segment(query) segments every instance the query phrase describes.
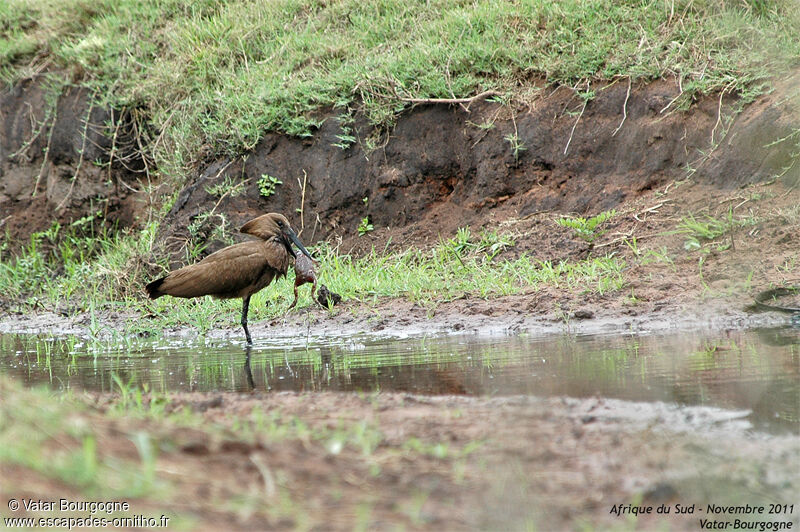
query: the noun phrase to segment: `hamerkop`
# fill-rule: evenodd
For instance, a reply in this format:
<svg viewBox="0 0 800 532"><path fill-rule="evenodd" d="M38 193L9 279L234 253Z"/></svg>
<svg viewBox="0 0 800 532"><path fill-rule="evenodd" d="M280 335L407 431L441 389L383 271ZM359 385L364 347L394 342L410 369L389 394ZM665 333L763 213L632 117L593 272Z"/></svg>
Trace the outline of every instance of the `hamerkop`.
<svg viewBox="0 0 800 532"><path fill-rule="evenodd" d="M166 295L184 298L191 298L209 295L220 299L243 298L241 324L244 329L248 346L252 342L247 323L250 297L268 285L277 277L286 275L290 257L295 256L290 244L294 243L305 256L312 258L292 229L286 217L277 213L269 213L249 221L241 227L240 232L256 236L258 240L233 245L222 249L210 255L199 262L176 270L161 278L146 285L146 290L151 300Z"/></svg>

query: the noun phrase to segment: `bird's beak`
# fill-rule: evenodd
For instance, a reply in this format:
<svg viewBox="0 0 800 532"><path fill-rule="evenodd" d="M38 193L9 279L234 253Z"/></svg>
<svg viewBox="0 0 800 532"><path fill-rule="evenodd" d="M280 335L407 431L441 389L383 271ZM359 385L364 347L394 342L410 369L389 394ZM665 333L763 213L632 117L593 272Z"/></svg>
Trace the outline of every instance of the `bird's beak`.
<svg viewBox="0 0 800 532"><path fill-rule="evenodd" d="M286 227L283 231L284 235L291 240L291 242L295 244L300 251L304 254L310 259L313 260L313 259L308 251L300 241L296 234L290 227Z"/></svg>

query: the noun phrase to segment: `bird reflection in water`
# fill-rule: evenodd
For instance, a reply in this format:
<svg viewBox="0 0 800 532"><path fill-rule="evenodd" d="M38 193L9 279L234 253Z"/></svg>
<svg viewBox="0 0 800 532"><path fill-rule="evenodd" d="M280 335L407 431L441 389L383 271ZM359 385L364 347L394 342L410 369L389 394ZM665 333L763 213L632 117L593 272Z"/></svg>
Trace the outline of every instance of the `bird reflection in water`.
<svg viewBox="0 0 800 532"><path fill-rule="evenodd" d="M251 391L255 390L255 382L252 375L250 363L252 346L249 343L246 347L246 354L244 366L244 370L245 374L250 390Z"/></svg>

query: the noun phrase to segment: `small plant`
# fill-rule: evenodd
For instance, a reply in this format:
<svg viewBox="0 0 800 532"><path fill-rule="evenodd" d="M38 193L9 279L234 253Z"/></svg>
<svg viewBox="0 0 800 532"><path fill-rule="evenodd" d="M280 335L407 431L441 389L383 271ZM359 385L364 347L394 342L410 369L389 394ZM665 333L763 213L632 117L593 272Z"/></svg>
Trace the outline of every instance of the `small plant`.
<svg viewBox="0 0 800 532"><path fill-rule="evenodd" d="M234 243L229 231L230 224L225 215L221 213L206 212L196 215L187 228L189 235L186 243L187 247L188 259L193 260L198 258L205 249L210 241L217 240L229 245Z"/></svg>
<svg viewBox="0 0 800 532"><path fill-rule="evenodd" d="M360 237L369 232L374 231L374 226L370 222L368 217L363 217L360 224L357 229Z"/></svg>
<svg viewBox="0 0 800 532"><path fill-rule="evenodd" d="M609 211L605 211L591 218L574 217L564 217L555 221L560 225L573 230L575 235L591 245L598 238L607 232L607 229L600 229L601 225L617 214L614 209Z"/></svg>
<svg viewBox="0 0 800 532"><path fill-rule="evenodd" d="M448 242L452 250L456 255L460 255L473 246L470 242L471 233L469 227L460 227L457 231L456 237Z"/></svg>
<svg viewBox="0 0 800 532"><path fill-rule="evenodd" d="M639 257L643 254L639 246L637 240L635 236L634 236L629 239L625 239L624 242L629 249L633 254L634 256Z"/></svg>
<svg viewBox="0 0 800 532"><path fill-rule="evenodd" d="M350 128L344 127L342 129L342 134L335 136L340 141L337 143L333 143L331 145L339 148L343 150L347 149L357 141L356 137L350 134Z"/></svg>
<svg viewBox="0 0 800 532"><path fill-rule="evenodd" d="M512 98L512 92L506 92L502 94L497 94L487 98L488 102L496 103L502 105L510 105Z"/></svg>
<svg viewBox="0 0 800 532"><path fill-rule="evenodd" d="M527 148L524 142L520 140L518 135L515 131L515 133L506 135L504 138L510 145L515 161L518 163L521 152L525 151Z"/></svg>
<svg viewBox="0 0 800 532"><path fill-rule="evenodd" d="M486 119L483 123L476 123L468 120L467 123L469 125L475 127L484 131L487 131L495 128L495 124L494 120Z"/></svg>
<svg viewBox="0 0 800 532"><path fill-rule="evenodd" d="M511 237L507 235L502 235L497 232L497 230L485 230L481 233L479 242L477 245L477 250L485 253L489 259L492 259L501 252L508 248L515 246L515 240Z"/></svg>
<svg viewBox="0 0 800 532"><path fill-rule="evenodd" d="M340 142L330 144L343 150L347 149L357 141L355 134L354 136L353 126L355 119L350 108L348 112L340 114L337 118L341 132L340 134L335 136ZM340 101L336 104L342 107L347 107L347 100Z"/></svg>
<svg viewBox="0 0 800 532"><path fill-rule="evenodd" d="M231 197L236 197L244 193L245 191L244 183L241 182L235 183L232 177L226 177L223 182L206 186L205 191L210 195L220 197L227 195Z"/></svg>
<svg viewBox="0 0 800 532"><path fill-rule="evenodd" d="M371 153L378 149L380 145L380 136L372 134L365 139L365 153Z"/></svg>
<svg viewBox="0 0 800 532"><path fill-rule="evenodd" d="M485 253L488 258L492 259L501 252L510 247L515 247L515 240L511 237L507 235L502 235L495 230L482 230L479 241L475 242L470 241L472 236L469 227L463 227L458 229L455 238L448 240L447 245L450 251L457 257L463 256L468 251L473 251L479 253Z"/></svg>
<svg viewBox="0 0 800 532"><path fill-rule="evenodd" d="M700 241L713 241L718 238L732 232L736 228L755 225L758 221L755 217L751 216L744 218L735 218L732 209L729 209L726 215L719 219L706 215L704 220L698 220L691 214L684 218L677 227L678 234L685 234L687 239L684 243L684 248L689 251L699 250L703 247ZM731 246L733 241L731 236L731 244L717 244L717 250L722 251Z"/></svg>
<svg viewBox="0 0 800 532"><path fill-rule="evenodd" d="M276 177L272 176L268 174L262 174L258 182L259 191L261 196L265 197L269 197L275 194L277 186L284 183Z"/></svg>

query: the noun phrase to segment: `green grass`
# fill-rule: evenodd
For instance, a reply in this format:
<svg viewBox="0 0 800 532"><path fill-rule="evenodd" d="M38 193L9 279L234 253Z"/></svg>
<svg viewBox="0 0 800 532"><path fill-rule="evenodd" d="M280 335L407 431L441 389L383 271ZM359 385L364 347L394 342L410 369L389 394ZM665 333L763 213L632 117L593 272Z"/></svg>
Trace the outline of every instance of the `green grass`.
<svg viewBox="0 0 800 532"><path fill-rule="evenodd" d="M409 104L404 98L468 96L487 89L499 90L501 103L533 98L532 79L576 86L588 80L652 79L671 74L680 78L686 104L696 92L737 91L746 99L763 90L771 73L782 71L800 57L798 14L790 0L535 0L512 2L440 0L418 5L386 0L376 2L296 0L245 1L177 0L10 0L0 4L0 79L11 84L44 68L53 93L68 84L87 86L100 104L130 110L150 134L142 138L160 173L180 181L193 170L201 154L240 154L252 149L268 130L308 136L319 122L319 110L331 108L340 114L342 150L356 141L352 127L356 113L363 112L374 125L389 126ZM155 221L140 234L115 234L92 217L36 234L16 258L0 246L0 293L27 308L65 307L67 312L98 311L112 307L156 314L165 323L193 325L202 331L231 319L238 302L142 302L141 291L157 228ZM544 285L576 287L602 292L622 287L621 259L601 257L582 262L551 264L525 256L507 261L500 253L511 244L494 234L474 239L466 232L432 250L382 254L356 259L320 247L320 278L347 298L405 297L429 306L469 293L481 297L518 293ZM221 213L198 218L189 228L192 241L187 262L200 255L212 231L219 240L230 241L227 219ZM290 282L284 279L256 296L256 320L281 314ZM272 194L280 182L265 175L260 185L263 195ZM240 190L218 186L208 193L234 196ZM711 222L686 219L686 231L697 232L694 226ZM510 137L515 154L526 148ZM363 234L371 229L366 218L358 229Z"/></svg>
<svg viewBox="0 0 800 532"><path fill-rule="evenodd" d="M149 147L162 173L183 176L206 145L218 153L239 153L253 148L266 131L273 130L308 136L319 121L317 109L338 108L346 122L360 108L373 123L387 125L409 104L402 98L465 97L490 88L523 99L531 95L531 78L572 85L584 80L653 79L672 74L681 77L685 103L698 91L733 90L750 96L764 89L764 80L800 56L799 18L791 0L534 0L510 2L441 0L419 4L389 0L375 2L298 0L225 1L141 0L8 0L0 6L0 78L11 84L45 65L55 76L94 89L100 103L143 112L153 131L163 132L160 142ZM349 128L341 138L353 141Z"/></svg>
<svg viewBox="0 0 800 532"><path fill-rule="evenodd" d="M31 234L29 243L13 255L7 248L7 239L0 247L0 290L8 301L20 301L25 305L33 307L45 302L49 306L66 305L80 311L107 306L110 300L126 305L140 297L140 288L137 283L143 279L143 258L152 249L157 227L155 223L147 225L144 230L127 234L110 231L95 223L94 219L84 218L64 228L57 221L46 231Z"/></svg>
<svg viewBox="0 0 800 532"><path fill-rule="evenodd" d="M37 478L54 479L60 496L70 500L119 500L131 503L131 512L100 513L102 517L113 518L135 513L170 516L172 529L191 530L202 517L191 513L192 509L206 509L210 503L219 514L238 519L256 514L276 519L286 517L298 524L323 517L296 495L297 484L283 472L295 470L254 451L249 460L264 478L256 492L251 481L220 483L238 488L212 491L212 498L198 498L194 489L203 476L185 475L187 455L179 451L187 432L215 449L221 441L286 449L299 448L316 459L347 460L340 471L356 466L356 474L366 473L373 478L381 476L385 467L391 475L405 461L427 460L441 468L443 479L456 483L458 470L466 467L466 459L479 449L482 441L459 444L410 436L406 440L387 437L374 417L353 419L345 413L335 424L303 419L276 404L266 411L258 406L226 416L223 421L212 421L184 405L168 413L161 409L143 409L129 394L142 392L128 384L120 384L121 397L109 397L108 408L100 412L72 394L55 393L42 387L26 388L14 380L0 374L0 414L0 465L8 474L6 490L11 496ZM337 489L339 479L332 477L328 489ZM405 494L392 491L391 496L402 502ZM156 398L168 404L173 399L167 395L160 395ZM363 492L367 500L374 494L369 490ZM178 498L180 513L174 510Z"/></svg>
<svg viewBox="0 0 800 532"><path fill-rule="evenodd" d="M345 298L374 304L379 298L405 298L433 310L439 304L467 295L486 298L533 291L548 286L601 294L622 289L625 283L622 273L626 263L620 258L600 256L577 262L558 262L541 261L524 254L514 259L503 258L502 252L514 246L514 239L492 230L473 235L468 228L461 228L455 237L427 250L408 250L391 253L374 251L361 258L341 254L324 243L311 249L319 262L317 273L320 281ZM120 310L153 317L157 324L134 320L141 332L161 328L189 326L203 333L216 326L228 326L237 321L241 306L240 300L229 300L161 298L155 301L145 300L142 287L150 279L142 264L152 247L156 232L155 223L138 235L111 234L93 230L91 226L62 228L56 223L49 231L33 234L29 244L14 258L0 250L0 292L22 309L67 309L68 313L88 312L93 317L90 326L94 334L103 327L93 319L100 310ZM250 309L251 320L271 319L283 314L291 301L293 277L291 272L252 297ZM303 287L299 307L311 305L310 290ZM96 257L90 265L87 259L90 255Z"/></svg>

